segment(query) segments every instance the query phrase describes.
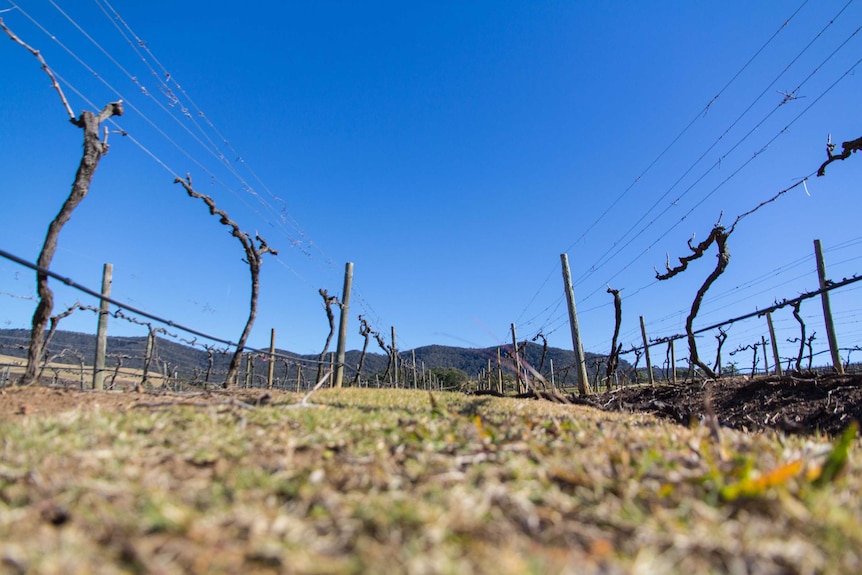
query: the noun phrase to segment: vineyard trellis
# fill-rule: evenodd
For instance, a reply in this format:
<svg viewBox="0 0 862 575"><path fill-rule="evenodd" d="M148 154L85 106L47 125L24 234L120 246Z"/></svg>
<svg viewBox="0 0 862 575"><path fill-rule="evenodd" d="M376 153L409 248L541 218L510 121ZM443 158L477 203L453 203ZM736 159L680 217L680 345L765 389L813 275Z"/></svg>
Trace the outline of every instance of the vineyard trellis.
<svg viewBox="0 0 862 575"><path fill-rule="evenodd" d="M51 316L53 298L46 279L53 276L49 270L60 229L75 207L84 197L99 160L107 151L107 129L103 141L98 133L102 122L123 112L121 101L110 104L97 114L85 111L76 119L57 82L39 53L19 39L0 21L0 25L7 34L37 57L52 81L70 115L72 123L85 131L84 152L71 195L50 227L38 261L30 267L36 271L39 299L33 321L26 375L22 382L32 382L37 368L41 376L49 362L48 345L63 314ZM702 257L714 242L718 247L718 264L698 291L686 322L686 335L689 345L689 361L708 377L720 377L722 367L721 350L727 336L723 328L753 315L742 316L694 331L693 324L705 293L726 268L730 259L727 241L739 221L799 185L805 186L806 177L740 216L728 230L717 223L706 240L696 245L689 239L688 246L693 254L680 258L680 265L672 268L668 261L666 274L655 273L659 280L669 279L686 270L689 262ZM222 211L217 209L212 199L193 191L191 177L184 180L179 178L174 182L182 184L190 196L202 199L207 203L211 214L220 216L222 223L232 228L232 234L240 240L246 253L252 276L252 294L249 318L237 344L215 339L196 331L176 326L191 333L224 343L235 348L225 380L225 386L236 382L248 335L254 321L261 256L266 253L278 253L257 235L253 241L250 234L245 233ZM412 368L415 382L416 362L409 360L398 351L393 327L391 345L387 345L379 333L374 332L364 320L360 333L366 338L355 381L359 382L370 335L374 335L380 347L387 355L387 366L383 379L389 378L397 387L399 380L407 383L408 377L401 374L401 369ZM800 370L805 348L808 347L809 367L814 355L812 348L814 333L807 337L804 323L799 315L799 308L803 300L855 282L859 278L855 276L849 280L831 284L820 289L769 308L770 312L788 306L794 308L794 316L800 324L799 351L794 357L796 368ZM548 340L540 333L533 340L541 336L543 341L543 352L538 371L527 364L522 372L520 364L522 349L515 336L513 323L513 350L511 355L519 390L536 391L535 382L546 387L542 372ZM636 349L621 352L622 344L618 344L620 306L619 290L612 290L608 285L608 292L614 295L617 320L606 370L607 387L616 373L616 365L620 353L635 353L635 378L640 355ZM719 330L716 360L712 367L699 357L695 335L713 329ZM862 138L842 143L842 153L836 154L830 137L827 143L827 159L816 172L818 176L824 175L826 167L834 161L847 159L862 147ZM325 359L334 331L334 319L330 306L339 300L321 289L331 330L323 350L316 363L319 382L326 363ZM254 358L271 361L276 358L272 351L252 350L251 355L247 355L246 386L254 382ZM148 328L148 341L155 348L159 333L168 334L167 329L143 322ZM673 336L658 339L668 343L668 366L674 365L672 341L684 336ZM207 349L208 363L205 379L207 384L213 373L213 349ZM122 363L129 356L115 356L117 364L112 382L116 381ZM99 313L98 309L78 304L63 313L86 309ZM589 392L588 379L579 378L580 393ZM585 362L579 359L576 364L562 369L582 369ZM649 347L646 342L640 351L648 356L648 370L652 370L648 355ZM145 363L143 375L143 386L147 383L149 364ZM596 373L604 360L596 359L593 366ZM753 365L757 363L757 346L753 345L754 356ZM166 362L161 366L165 375L169 370ZM131 309L123 303L111 302L125 309ZM833 361L836 370L840 370L842 363ZM99 293L100 302L111 301ZM838 346L833 346L832 351L834 361ZM119 308L113 315L116 319L122 313ZM857 348L846 348L849 362L849 354ZM45 328L50 320L51 326L46 336ZM776 356L776 368L780 368L781 362ZM168 326L175 326L174 322L164 321ZM298 385L301 378L301 368L297 376ZM755 313L761 315L769 312L761 310ZM289 359L284 357L286 371ZM146 353L146 358L152 358L152 353ZM83 359L79 366L83 373ZM773 335L772 344L777 345ZM577 352L578 342L574 344Z"/></svg>
<svg viewBox="0 0 862 575"><path fill-rule="evenodd" d="M785 299L765 308L727 319L690 331L695 336L721 329L752 318L764 317L772 312L789 307L796 313L800 304L805 301L854 284L862 280L862 275L855 275L836 282L830 282L826 287L804 293L795 298ZM729 354L733 355L748 350L753 350L752 373L754 373L757 360L758 349L765 347L767 340L762 337L762 345L752 344L741 346ZM804 355L804 350L813 340L813 333L802 341L800 348L800 352L791 357L785 358L799 366ZM681 339L687 339L691 336L687 333L657 338L650 340L649 346L672 342ZM645 346L634 346L621 352L624 355L632 353L639 359L645 351ZM840 348L848 353L846 361L842 364L842 368L846 368L849 364L849 355L854 351L858 351L859 346ZM809 350L808 358L818 355ZM831 353L827 348L819 354ZM801 338L796 338L791 342L798 343ZM710 375L704 370L708 378L716 375ZM764 360L766 355L764 351Z"/></svg>
<svg viewBox="0 0 862 575"><path fill-rule="evenodd" d="M216 368L216 357L229 355L231 349L246 360L236 377L246 386L289 389L295 391L310 390L316 380L314 370L334 367L334 356L328 360L269 349L259 349L243 346L140 309L86 287L74 280L42 268L43 273L76 290L113 306L108 315L115 320L121 320L146 328L145 349L134 352L130 350L109 352L106 357L114 361L105 389L116 389L122 379L126 389L139 391L167 387L179 391L209 388L214 376L230 374L229 366L222 370ZM49 335L43 344L44 354L39 364L40 376L50 370L53 374L52 383L59 384L69 376L63 374L69 370L57 362L65 358L76 362L75 384L83 388L87 373L93 374L97 368L88 364L85 353L70 346L52 352L51 342L59 331L61 321L77 311L84 311L99 315L102 308L77 301L73 305L51 317ZM365 329L376 335L386 351L386 372L370 374L363 381L362 370L368 356L364 351L357 364L344 363L342 367L354 372L353 385L369 387L372 376L376 386L384 385L393 369L392 346L387 345L379 333L370 331L367 319L363 317ZM421 365L422 379L417 378L421 367L412 353L411 357L399 355L398 364L403 373L398 378L406 384L412 373L414 387L444 389L444 384L436 378L433 372ZM171 340L202 351L202 366L181 365L160 357L160 347ZM261 370L274 375L274 370L260 369L271 361L279 361L285 367L277 382L256 372ZM39 266L0 249L0 257L38 272ZM0 365L0 386L10 383L10 370L26 364L14 363ZM0 338L0 348L27 349L25 344L10 344ZM185 332L195 337L188 339L179 336L178 332ZM295 384L290 381L290 370L295 370Z"/></svg>

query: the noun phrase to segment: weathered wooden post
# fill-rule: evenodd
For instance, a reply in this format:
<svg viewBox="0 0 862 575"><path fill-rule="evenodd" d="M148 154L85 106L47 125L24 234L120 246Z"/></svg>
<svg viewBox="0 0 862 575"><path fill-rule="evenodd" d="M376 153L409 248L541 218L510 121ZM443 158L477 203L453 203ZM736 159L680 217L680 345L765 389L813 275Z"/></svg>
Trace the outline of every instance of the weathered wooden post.
<svg viewBox="0 0 862 575"><path fill-rule="evenodd" d="M766 341L765 336L761 336L761 341L763 353L764 367L764 374L768 376L769 374L768 354L767 345Z"/></svg>
<svg viewBox="0 0 862 575"><path fill-rule="evenodd" d="M651 386L655 386L654 376L652 368L652 364L649 351L649 343L645 327L644 317L640 315L640 325L644 347L644 354L646 359L648 374L648 379Z"/></svg>
<svg viewBox="0 0 862 575"><path fill-rule="evenodd" d="M140 383L136 387L136 391L141 392L143 388L147 384L149 375L149 368L152 358L155 342L155 334L151 328L148 332L146 345L142 379Z"/></svg>
<svg viewBox="0 0 862 575"><path fill-rule="evenodd" d="M560 255L565 292L567 300L571 332L576 364L579 394L584 395L590 393L590 389L589 382L586 370L586 363L580 334L573 287L569 264L568 255L564 253Z"/></svg>
<svg viewBox="0 0 862 575"><path fill-rule="evenodd" d="M524 393L521 380L521 367L517 341L516 327L514 323L511 323L511 328L513 344L513 358L515 369L517 384L517 393Z"/></svg>
<svg viewBox="0 0 862 575"><path fill-rule="evenodd" d="M96 345L94 362L93 383L93 389L100 391L104 389L106 352L107 344L107 336L109 303L106 298L110 298L112 278L112 263L104 263L103 270L100 305L97 328Z"/></svg>
<svg viewBox="0 0 862 575"><path fill-rule="evenodd" d="M766 316L772 347L773 356L775 364L775 374L782 378L782 371L781 364L775 332L772 319L771 312L766 312Z"/></svg>
<svg viewBox="0 0 862 575"><path fill-rule="evenodd" d="M498 386L498 392L502 395L504 391L502 372L501 351L499 347L497 347L497 364Z"/></svg>
<svg viewBox="0 0 862 575"><path fill-rule="evenodd" d="M676 341L672 339L669 341L670 351L671 370L672 376L672 383L677 385L677 375L675 353L675 346L674 341Z"/></svg>
<svg viewBox="0 0 862 575"><path fill-rule="evenodd" d="M247 353L246 356L246 363L245 384L245 388L248 389L252 387L253 367L253 357L251 353Z"/></svg>
<svg viewBox="0 0 862 575"><path fill-rule="evenodd" d="M418 389L417 372L415 349L411 350L412 365L413 387L414 389Z"/></svg>
<svg viewBox="0 0 862 575"><path fill-rule="evenodd" d="M343 384L343 379L348 318L350 296L352 288L353 266L353 262L347 262L345 268L345 274L341 302L341 312L336 353L337 355L334 382L335 388L341 388Z"/></svg>
<svg viewBox="0 0 862 575"><path fill-rule="evenodd" d="M391 361L390 382L394 387L398 388L398 359L396 339L396 331L394 326L391 326L391 339L392 343L391 350L392 357Z"/></svg>
<svg viewBox="0 0 862 575"><path fill-rule="evenodd" d="M273 389L274 378L275 358L275 350L276 332L275 328L271 328L271 335L269 353L269 360L267 380L267 386L269 390Z"/></svg>
<svg viewBox="0 0 862 575"><path fill-rule="evenodd" d="M840 355L835 328L831 311L831 306L828 291L822 291L821 296L822 305L833 367L838 374L843 374L844 370ZM819 286L821 290L827 288L829 283L826 277L825 265L822 250L822 246L819 239L814 239L815 252L818 274Z"/></svg>

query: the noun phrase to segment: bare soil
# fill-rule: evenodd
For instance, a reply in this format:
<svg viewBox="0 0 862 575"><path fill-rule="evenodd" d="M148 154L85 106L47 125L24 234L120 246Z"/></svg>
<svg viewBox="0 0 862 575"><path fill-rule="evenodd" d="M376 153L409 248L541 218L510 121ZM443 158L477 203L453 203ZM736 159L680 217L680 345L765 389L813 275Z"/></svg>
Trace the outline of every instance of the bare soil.
<svg viewBox="0 0 862 575"><path fill-rule="evenodd" d="M222 404L228 405L233 401L239 401L254 406L262 405L272 400L274 396L294 397L291 393L280 391L234 389L228 392L217 390L205 392L184 392L150 391L142 393L117 391L103 391L81 390L75 387L12 386L0 390L0 421L15 416L33 415L38 416L48 416L73 410L99 410L122 412L135 407L157 407L161 404L194 405Z"/></svg>
<svg viewBox="0 0 862 575"><path fill-rule="evenodd" d="M611 391L573 399L576 403L590 405L605 411L650 413L686 426L700 424L713 414L721 426L752 432L772 430L801 435L821 434L837 436L853 421L862 422L862 375L810 374L781 377L737 377L703 382L625 387ZM228 401L232 398L255 405L282 393L259 390L239 390L173 394L165 392L134 393L81 391L74 388L29 387L0 389L0 420L16 415L50 415L78 408L123 411L139 404L162 400L214 403Z"/></svg>
<svg viewBox="0 0 862 575"><path fill-rule="evenodd" d="M746 377L724 378L715 381L628 387L590 396L587 401L594 406L607 411L646 412L687 425L703 422L713 414L720 425L744 431L762 431L771 429L794 434L817 434L838 435L853 421L862 422L862 379L860 375L809 374L781 377L761 377L753 379Z"/></svg>

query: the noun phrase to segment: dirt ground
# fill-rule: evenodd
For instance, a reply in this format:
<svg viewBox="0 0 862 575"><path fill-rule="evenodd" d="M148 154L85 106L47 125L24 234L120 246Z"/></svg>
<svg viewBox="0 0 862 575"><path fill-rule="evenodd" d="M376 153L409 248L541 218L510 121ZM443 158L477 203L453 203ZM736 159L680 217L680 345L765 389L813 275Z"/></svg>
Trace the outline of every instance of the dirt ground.
<svg viewBox="0 0 862 575"><path fill-rule="evenodd" d="M726 378L716 381L667 385L627 387L582 398L572 398L577 403L590 405L606 411L651 413L686 426L708 419L711 410L720 425L746 431L778 430L786 433L839 435L853 420L862 422L862 375L823 375L750 378L746 377ZM166 394L145 393L99 392L43 387L21 388L10 387L0 390L0 418L33 414L48 415L77 408L115 410L125 410L139 403L157 401ZM280 393L257 389L223 392L172 394L172 401L222 402L231 397L253 405Z"/></svg>
<svg viewBox="0 0 862 575"><path fill-rule="evenodd" d="M81 390L74 387L65 388L36 386L26 387L11 386L0 390L0 420L14 416L31 415L45 416L76 409L87 409L111 411L124 411L135 406L146 407L161 403L229 404L234 399L250 405L259 405L268 401L275 395L286 395L286 392L261 390L235 390L228 392L220 391L184 393L160 392L135 393L135 392Z"/></svg>
<svg viewBox="0 0 862 575"><path fill-rule="evenodd" d="M596 407L609 411L648 412L686 425L709 418L711 410L720 425L746 431L778 430L786 433L803 434L823 433L833 436L839 434L853 421L862 422L862 376L857 374L844 376L819 374L806 376L760 377L753 379L746 377L726 378L716 381L683 384L629 387L590 396L587 401Z"/></svg>

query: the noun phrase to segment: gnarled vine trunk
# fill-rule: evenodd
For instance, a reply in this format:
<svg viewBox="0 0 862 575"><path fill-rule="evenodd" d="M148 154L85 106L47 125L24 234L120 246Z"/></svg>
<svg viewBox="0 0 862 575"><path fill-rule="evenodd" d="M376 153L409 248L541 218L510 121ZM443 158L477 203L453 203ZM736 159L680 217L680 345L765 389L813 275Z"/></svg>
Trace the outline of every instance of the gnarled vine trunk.
<svg viewBox="0 0 862 575"><path fill-rule="evenodd" d="M100 141L99 131L102 122L113 116L119 116L123 114L122 102L116 102L107 105L98 115L84 110L77 120L72 120L73 124L81 128L84 132L83 154L69 195L56 216L49 226L37 263L40 269L37 273L37 291L39 299L33 318L28 353L27 367L19 383L24 386L34 383L38 378L37 374L44 347L45 329L53 309L53 293L49 286L47 273L56 251L59 235L63 227L69 220L74 210L88 193L92 179L100 160L108 151L107 141Z"/></svg>

